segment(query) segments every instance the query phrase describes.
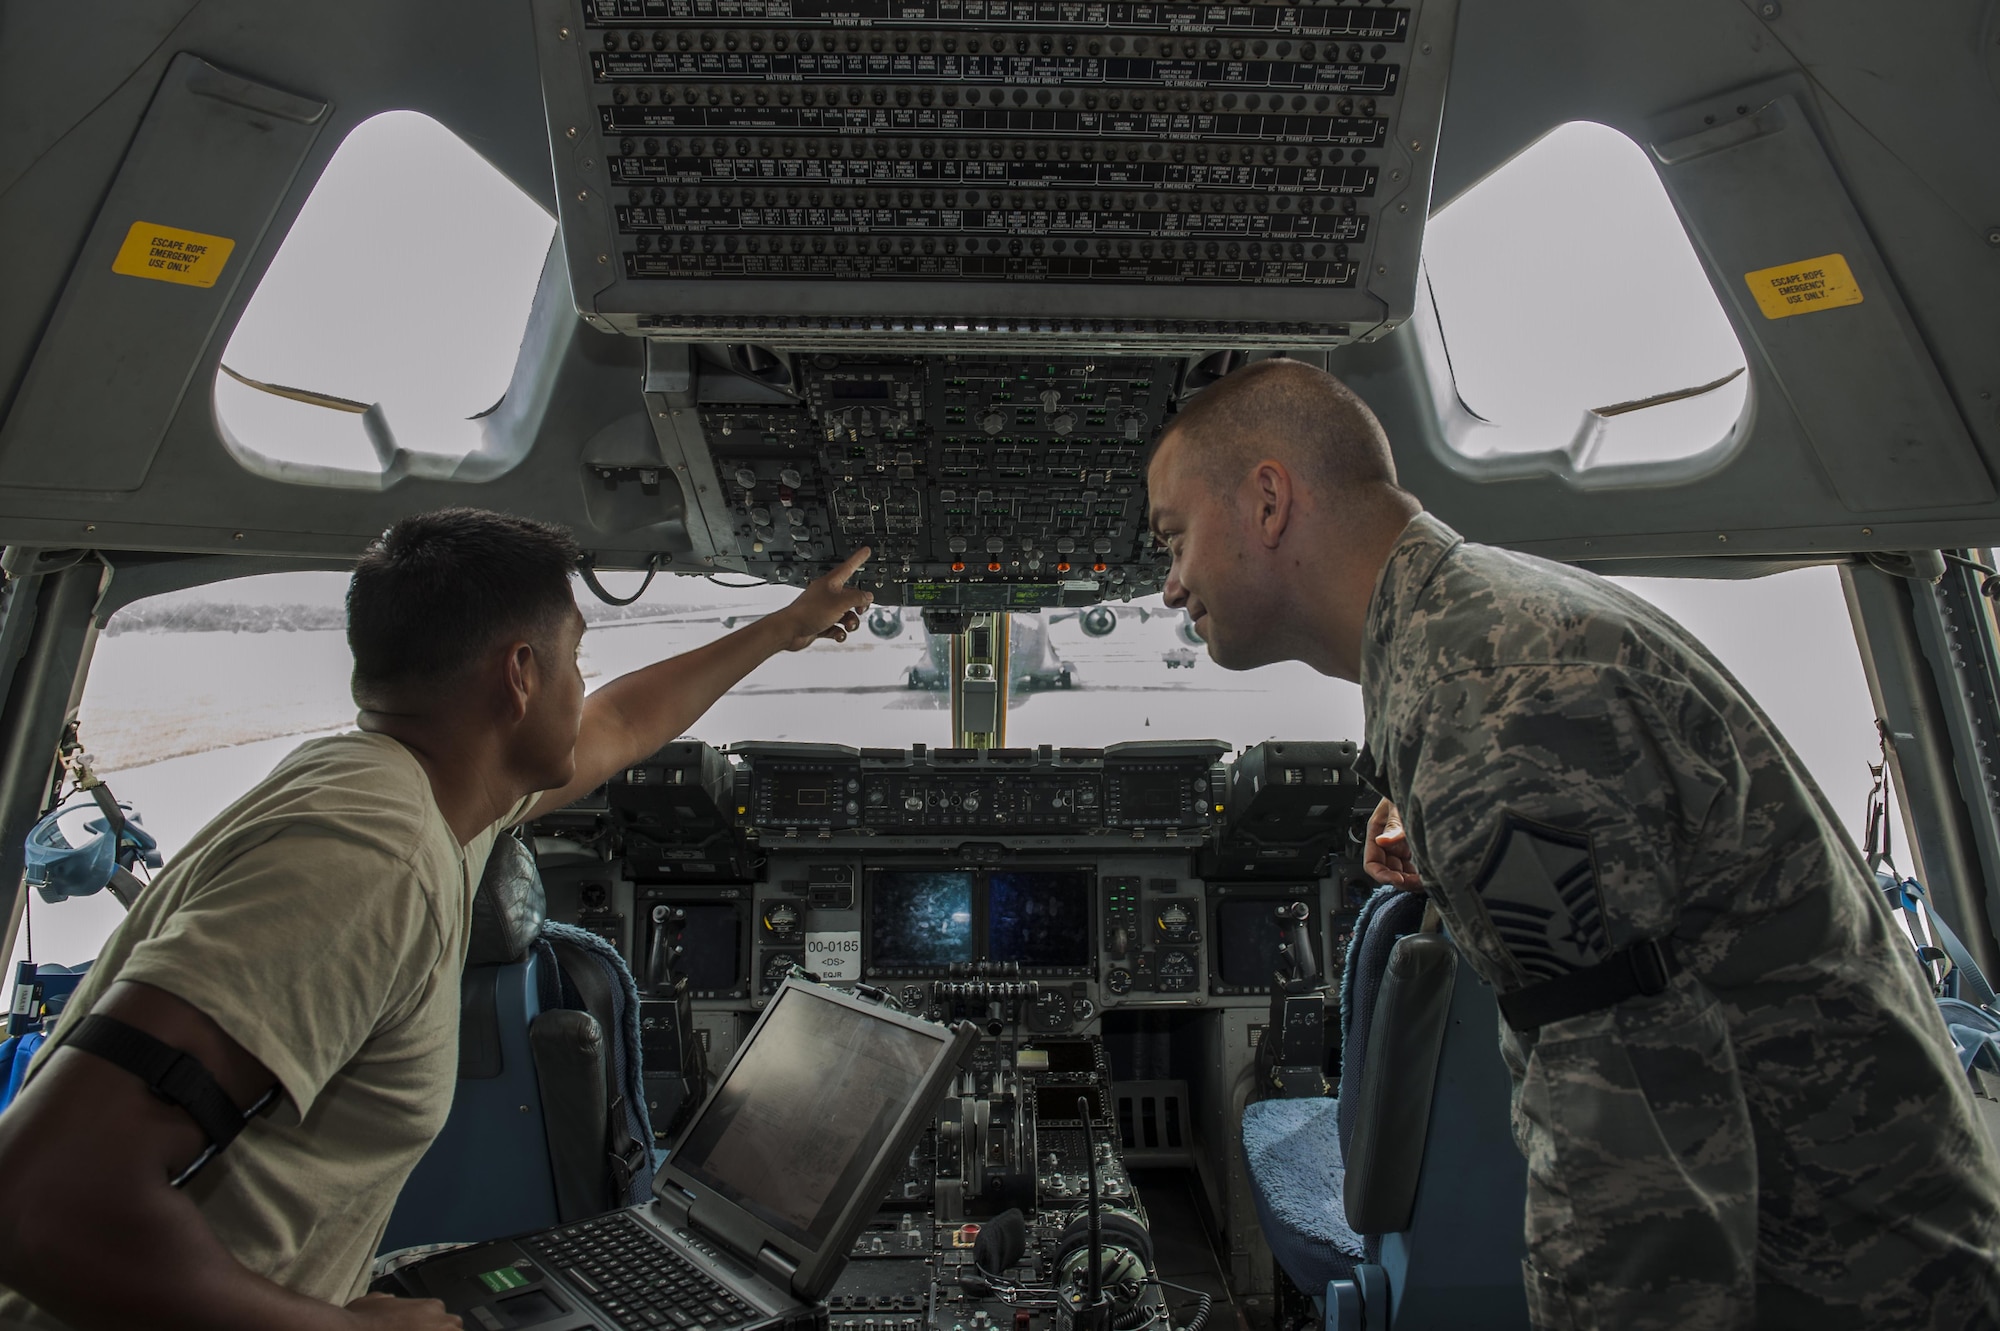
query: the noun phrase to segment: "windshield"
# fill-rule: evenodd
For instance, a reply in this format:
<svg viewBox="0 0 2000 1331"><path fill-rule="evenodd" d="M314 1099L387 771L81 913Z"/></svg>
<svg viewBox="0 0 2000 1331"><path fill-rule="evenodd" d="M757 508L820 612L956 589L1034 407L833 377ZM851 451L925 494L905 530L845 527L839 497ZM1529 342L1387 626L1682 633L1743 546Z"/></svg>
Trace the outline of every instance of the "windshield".
<svg viewBox="0 0 2000 1331"><path fill-rule="evenodd" d="M1182 614L1153 599L1014 618L1006 742L1010 746L1098 747L1135 738L1214 738L1242 747L1269 738L1360 738L1359 690L1294 663L1236 675L1213 666ZM694 735L717 745L748 739L838 743L859 746L948 745L951 741L944 640L928 636L917 610L880 607L866 615L862 631L837 649L828 643L773 659L717 704L694 728ZM726 587L700 579L660 580L639 603L621 612L585 605L592 627L585 640L585 669L609 677L702 644L737 625L787 604L795 592L781 587Z"/></svg>
<svg viewBox="0 0 2000 1331"><path fill-rule="evenodd" d="M248 789L302 740L352 727L342 573L295 573L250 578L145 600L115 614L96 645L80 712L81 736L119 799L137 808L169 861L200 827ZM1184 618L1154 599L1016 619L1007 743L1092 747L1128 740L1214 738L1241 748L1265 739L1363 739L1359 689L1292 662L1241 673L1220 670L1188 632ZM1836 571L1828 566L1749 581L1626 580L1624 585L1664 606L1721 658L1792 742L1848 827L1858 829L1875 747L1873 712ZM851 641L781 654L755 671L695 725L693 735L719 746L749 739L892 747L951 743L942 654L913 611L873 611ZM663 575L632 607L606 607L578 588L587 621L581 661L588 686L708 642L790 602L793 589ZM123 913L108 893L50 906L33 899L14 956L69 963L90 959ZM605 577L617 595L630 591L637 575Z"/></svg>

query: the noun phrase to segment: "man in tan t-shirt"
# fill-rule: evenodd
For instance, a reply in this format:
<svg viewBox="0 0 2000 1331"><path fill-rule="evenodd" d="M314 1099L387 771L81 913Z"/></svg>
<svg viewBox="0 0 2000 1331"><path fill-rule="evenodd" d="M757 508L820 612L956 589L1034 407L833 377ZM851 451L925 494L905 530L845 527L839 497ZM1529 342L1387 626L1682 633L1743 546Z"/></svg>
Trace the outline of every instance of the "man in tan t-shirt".
<svg viewBox="0 0 2000 1331"><path fill-rule="evenodd" d="M0 1126L0 1328L421 1331L461 1326L436 1303L365 1295L370 1266L402 1184L445 1120L456 1076L459 985L471 898L497 834L511 823L569 802L683 733L727 689L774 653L852 632L871 597L845 585L869 553L863 549L781 611L702 648L616 679L585 698L577 657L584 625L569 587L579 551L560 528L461 508L405 519L363 554L348 595L359 732L306 743L195 837L115 932ZM188 1110L154 1096L133 1072L65 1043L82 1017L109 1016L197 1060L241 1110L276 1090L275 1110L254 1120L181 1191L168 1186L209 1141Z"/></svg>

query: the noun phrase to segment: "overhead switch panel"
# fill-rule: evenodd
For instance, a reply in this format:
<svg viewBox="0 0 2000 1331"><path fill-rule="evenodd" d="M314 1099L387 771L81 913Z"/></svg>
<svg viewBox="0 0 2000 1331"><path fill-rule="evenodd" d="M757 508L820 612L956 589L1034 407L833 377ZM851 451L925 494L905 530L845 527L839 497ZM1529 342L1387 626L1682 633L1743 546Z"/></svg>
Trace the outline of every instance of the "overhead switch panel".
<svg viewBox="0 0 2000 1331"><path fill-rule="evenodd" d="M1071 3L1047 0L536 0L537 24L563 231L576 296L585 314L627 333L695 340L748 336L827 346L890 345L918 336L984 345L1113 344L1160 350L1336 345L1403 320L1411 310L1456 0L1306 6Z"/></svg>
<svg viewBox="0 0 2000 1331"><path fill-rule="evenodd" d="M719 485L697 490L697 505L722 565L781 582L804 581L864 544L874 552L863 579L881 602L1013 611L1086 604L1158 591L1165 557L1148 534L1143 472L1147 444L1170 415L1180 362L1129 357L1002 356L845 358L824 354L800 359L795 403L760 405L709 402L698 408L698 421Z"/></svg>

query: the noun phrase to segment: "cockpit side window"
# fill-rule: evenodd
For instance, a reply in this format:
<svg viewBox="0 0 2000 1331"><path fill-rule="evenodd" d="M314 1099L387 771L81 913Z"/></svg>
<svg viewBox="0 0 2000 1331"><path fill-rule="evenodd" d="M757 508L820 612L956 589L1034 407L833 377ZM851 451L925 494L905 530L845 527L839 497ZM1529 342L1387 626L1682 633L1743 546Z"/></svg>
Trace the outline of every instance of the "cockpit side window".
<svg viewBox="0 0 2000 1331"><path fill-rule="evenodd" d="M1827 564L1752 579L1616 578L1623 586L1665 610L1720 660L1793 748L1828 801L1840 825L1859 843L1864 833L1870 764L1879 761L1874 708L1838 568Z"/></svg>
<svg viewBox="0 0 2000 1331"><path fill-rule="evenodd" d="M213 388L218 432L244 467L281 479L376 489L392 467L440 477L464 473L466 459L494 453L482 473L505 469L526 447L495 438L487 423L511 382L556 226L544 208L437 121L414 111L378 114L355 128L335 152L254 293L227 345Z"/></svg>
<svg viewBox="0 0 2000 1331"><path fill-rule="evenodd" d="M95 641L78 715L80 739L115 796L135 809L169 863L196 831L262 777L300 741L352 728L355 711L348 692L351 663L344 632L345 574L302 572L252 577L139 600L115 613ZM125 913L108 890L51 905L25 890L27 917L13 939L15 962L32 953L37 961L71 965L92 960Z"/></svg>
<svg viewBox="0 0 2000 1331"><path fill-rule="evenodd" d="M1661 181L1640 145L1605 125L1575 121L1551 132L1436 213L1427 231L1415 329L1433 382L1443 438L1455 465L1484 477L1553 471L1608 485L1660 478L1663 467L1679 478L1726 461L1745 426L1749 381L1744 353Z"/></svg>

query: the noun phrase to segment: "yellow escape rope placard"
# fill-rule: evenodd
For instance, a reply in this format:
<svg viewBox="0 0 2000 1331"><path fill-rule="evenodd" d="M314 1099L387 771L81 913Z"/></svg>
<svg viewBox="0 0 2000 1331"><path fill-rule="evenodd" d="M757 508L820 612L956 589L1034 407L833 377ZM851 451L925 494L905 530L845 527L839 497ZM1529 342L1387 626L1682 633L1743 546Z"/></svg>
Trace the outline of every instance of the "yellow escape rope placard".
<svg viewBox="0 0 2000 1331"><path fill-rule="evenodd" d="M1864 297L1844 256L1831 254L1800 262L1751 272L1745 275L1745 280L1764 315L1773 320L1861 303Z"/></svg>
<svg viewBox="0 0 2000 1331"><path fill-rule="evenodd" d="M130 276L206 288L214 286L234 247L234 239L141 221L133 223L111 266L114 272Z"/></svg>

